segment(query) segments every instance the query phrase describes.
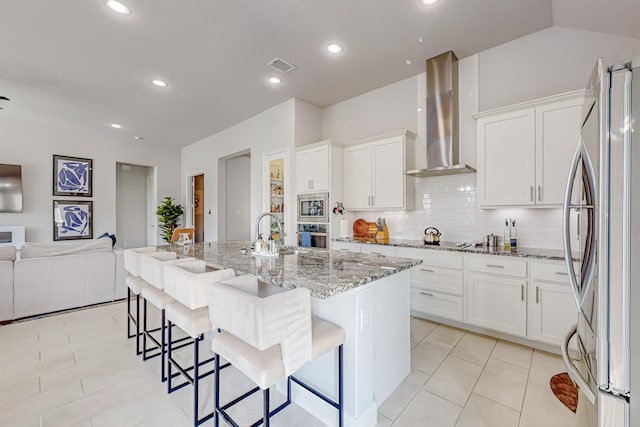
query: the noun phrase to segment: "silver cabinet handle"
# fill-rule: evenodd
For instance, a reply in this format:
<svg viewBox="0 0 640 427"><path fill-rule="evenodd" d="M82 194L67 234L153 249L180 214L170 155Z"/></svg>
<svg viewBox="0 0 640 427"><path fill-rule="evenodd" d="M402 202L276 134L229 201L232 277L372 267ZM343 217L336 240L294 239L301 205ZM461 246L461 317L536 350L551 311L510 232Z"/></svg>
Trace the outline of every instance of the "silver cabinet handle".
<svg viewBox="0 0 640 427"><path fill-rule="evenodd" d="M427 293L427 292L420 291L420 294L431 297L435 296L431 293Z"/></svg>
<svg viewBox="0 0 640 427"><path fill-rule="evenodd" d="M568 273L566 272L555 272L556 275L561 275L568 276Z"/></svg>
<svg viewBox="0 0 640 427"><path fill-rule="evenodd" d="M532 186L530 186L530 201L533 202L534 200L534 187Z"/></svg>
<svg viewBox="0 0 640 427"><path fill-rule="evenodd" d="M495 268L504 268L504 266L500 265L486 264L486 267Z"/></svg>
<svg viewBox="0 0 640 427"><path fill-rule="evenodd" d="M314 180L310 180L311 189L315 188L314 187Z"/></svg>
<svg viewBox="0 0 640 427"><path fill-rule="evenodd" d="M434 271L430 269L428 269L420 268L421 271L427 272L434 273Z"/></svg>
<svg viewBox="0 0 640 427"><path fill-rule="evenodd" d="M525 299L525 292L524 285L521 285L521 301L524 301Z"/></svg>
<svg viewBox="0 0 640 427"><path fill-rule="evenodd" d="M385 256L385 255L379 252L373 251L369 253L381 256Z"/></svg>
<svg viewBox="0 0 640 427"><path fill-rule="evenodd" d="M540 289L537 285L536 287L536 304L539 304L540 300Z"/></svg>
<svg viewBox="0 0 640 427"><path fill-rule="evenodd" d="M375 206L375 196L372 195L371 198L371 205L374 206Z"/></svg>
<svg viewBox="0 0 640 427"><path fill-rule="evenodd" d="M541 201L541 187L542 186L538 185L538 201Z"/></svg>
<svg viewBox="0 0 640 427"><path fill-rule="evenodd" d="M350 251L350 249L346 248L340 248L340 250L345 251Z"/></svg>

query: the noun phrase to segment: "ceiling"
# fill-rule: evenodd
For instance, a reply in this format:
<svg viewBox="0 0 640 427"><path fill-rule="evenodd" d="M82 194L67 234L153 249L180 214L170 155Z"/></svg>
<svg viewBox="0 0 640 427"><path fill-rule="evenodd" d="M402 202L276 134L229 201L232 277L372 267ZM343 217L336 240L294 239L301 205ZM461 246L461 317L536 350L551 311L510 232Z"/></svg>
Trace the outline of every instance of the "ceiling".
<svg viewBox="0 0 640 427"><path fill-rule="evenodd" d="M108 128L112 122L121 124L123 129L113 129L114 137L133 140L135 134L151 142L178 147L191 144L295 96L322 108L424 71L424 59L452 49L460 58L554 25L612 33L640 39L640 27L634 18L640 15L640 3L636 0L441 0L433 6L423 6L416 0L282 0L260 1L232 0L122 0L133 12L129 15L118 15L106 7L104 0L3 0L0 6L0 80L0 94L12 99L0 113L5 114L10 109L40 109L39 114L63 115L75 110L74 120ZM289 74L280 73L267 65L277 56L298 67ZM323 48L333 40L345 46L342 55L329 55ZM168 81L169 87L159 88L150 83L155 77ZM272 75L283 77L283 83L275 87L266 81ZM53 101L42 102L37 94L47 93Z"/></svg>

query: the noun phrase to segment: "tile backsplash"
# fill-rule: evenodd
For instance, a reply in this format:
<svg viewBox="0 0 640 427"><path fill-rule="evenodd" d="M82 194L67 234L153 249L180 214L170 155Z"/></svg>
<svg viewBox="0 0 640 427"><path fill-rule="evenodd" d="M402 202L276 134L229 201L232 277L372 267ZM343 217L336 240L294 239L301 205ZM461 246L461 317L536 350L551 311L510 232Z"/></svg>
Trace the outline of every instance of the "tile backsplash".
<svg viewBox="0 0 640 427"><path fill-rule="evenodd" d="M359 217L373 222L379 217L385 217L390 231L391 238L402 239L421 239L425 228L431 226L436 227L442 234L441 239L448 242L481 241L484 235L494 233L503 236L505 218L514 218L516 222L518 245L522 247L562 249L562 208L524 208L480 209L477 205L477 195L476 174L457 175L416 179L416 190L415 211L366 211L356 212L347 210L346 217L351 225Z"/></svg>

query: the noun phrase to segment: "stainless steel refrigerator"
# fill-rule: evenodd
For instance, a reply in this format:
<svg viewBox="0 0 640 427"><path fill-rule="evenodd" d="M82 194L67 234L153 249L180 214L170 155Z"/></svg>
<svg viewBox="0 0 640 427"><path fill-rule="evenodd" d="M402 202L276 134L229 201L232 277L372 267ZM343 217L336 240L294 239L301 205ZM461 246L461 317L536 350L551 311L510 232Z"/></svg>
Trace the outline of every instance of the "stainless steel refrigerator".
<svg viewBox="0 0 640 427"><path fill-rule="evenodd" d="M579 409L586 412L590 426L609 427L640 427L640 410L634 400L632 391L640 382L640 257L640 57L631 62L607 67L600 58L597 62L586 90L581 135L569 174L564 205L564 235L565 255L575 302L578 309L578 323L565 337L562 348L563 356L569 374L580 388ZM580 358L576 360L569 359L568 344L575 334Z"/></svg>

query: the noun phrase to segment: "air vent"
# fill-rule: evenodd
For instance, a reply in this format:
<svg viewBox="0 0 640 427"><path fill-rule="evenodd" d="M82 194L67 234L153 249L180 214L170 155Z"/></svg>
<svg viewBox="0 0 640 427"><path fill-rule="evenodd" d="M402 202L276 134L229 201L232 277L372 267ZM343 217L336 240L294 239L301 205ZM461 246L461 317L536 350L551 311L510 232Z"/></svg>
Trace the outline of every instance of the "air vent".
<svg viewBox="0 0 640 427"><path fill-rule="evenodd" d="M284 73L288 73L298 68L280 58L276 58L274 59L268 63L268 65Z"/></svg>

